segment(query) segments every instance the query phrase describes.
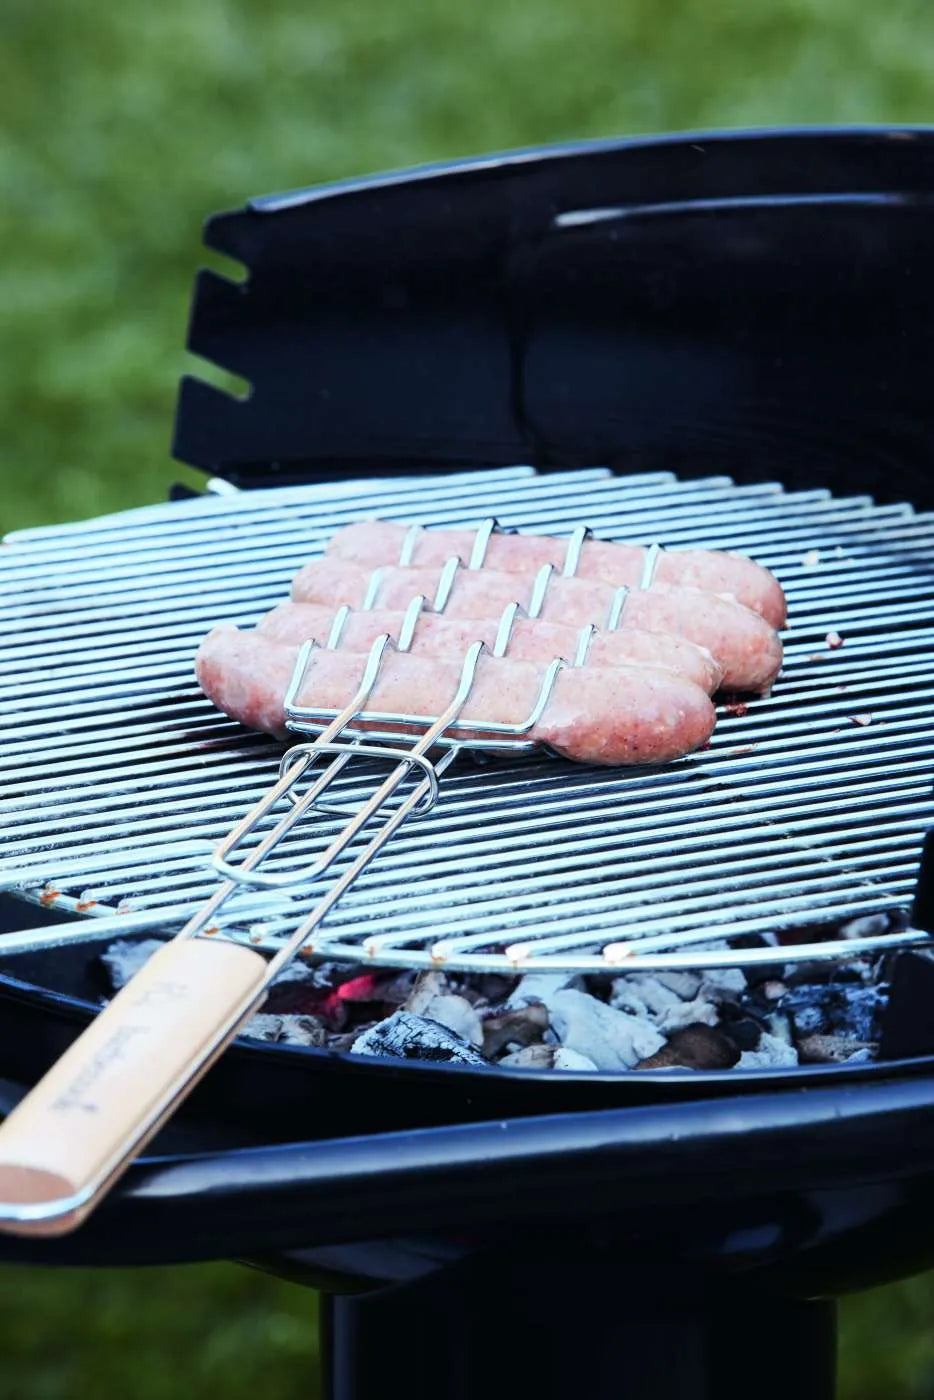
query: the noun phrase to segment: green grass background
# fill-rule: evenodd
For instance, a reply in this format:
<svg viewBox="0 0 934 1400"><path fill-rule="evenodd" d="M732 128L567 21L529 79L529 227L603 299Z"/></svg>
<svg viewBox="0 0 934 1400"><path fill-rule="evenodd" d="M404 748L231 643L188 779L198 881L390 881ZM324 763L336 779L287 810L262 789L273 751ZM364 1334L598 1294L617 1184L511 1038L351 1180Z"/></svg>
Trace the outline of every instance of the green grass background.
<svg viewBox="0 0 934 1400"><path fill-rule="evenodd" d="M197 474L170 462L168 449L177 377L191 365L182 348L202 217L258 193L427 160L577 137L789 123L934 121L934 4L929 0L892 0L884 7L860 7L855 0L430 0L169 0L105 4L100 0L0 0L0 531L161 500L172 480L199 481ZM87 1273L0 1268L0 1400L68 1400L107 1395L153 1400L221 1393L234 1400L260 1390L270 1400L314 1396L313 1295L231 1264ZM929 1276L845 1303L842 1390L845 1400L903 1400L934 1395L933 1284Z"/></svg>

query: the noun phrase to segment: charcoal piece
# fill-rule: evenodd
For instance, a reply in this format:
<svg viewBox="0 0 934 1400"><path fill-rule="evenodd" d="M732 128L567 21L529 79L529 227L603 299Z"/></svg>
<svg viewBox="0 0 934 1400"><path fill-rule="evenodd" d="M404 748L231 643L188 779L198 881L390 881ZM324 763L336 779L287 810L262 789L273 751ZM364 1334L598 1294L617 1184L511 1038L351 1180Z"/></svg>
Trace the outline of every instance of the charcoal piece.
<svg viewBox="0 0 934 1400"><path fill-rule="evenodd" d="M722 967L705 969L701 975L701 985L691 998L701 997L707 1001L719 1002L729 999L735 999L743 994L747 986L747 979L742 969L727 965ZM698 946L705 951L729 953L733 951L731 943L723 939L715 939Z"/></svg>
<svg viewBox="0 0 934 1400"><path fill-rule="evenodd" d="M709 978L685 977L679 985L671 986L663 977L652 974L629 974L613 979L610 989L609 1004L615 1008L637 1016L646 1016L656 1023L661 1032L667 1033L698 1021L714 1025L718 1019L717 1005L725 998L730 999L738 987L730 969L717 970ZM745 989L745 981L740 973L735 975L739 977L739 990Z"/></svg>
<svg viewBox="0 0 934 1400"><path fill-rule="evenodd" d="M722 1028L740 1052L754 1050L758 1047L763 1033L763 1028L760 1022L750 1016L738 1015L724 1022Z"/></svg>
<svg viewBox="0 0 934 1400"><path fill-rule="evenodd" d="M583 979L571 973L552 973L535 972L524 974L508 998L507 1006L514 1007L524 1005L530 1002L541 1002L547 1005L550 997L556 992L566 988L578 988L583 984Z"/></svg>
<svg viewBox="0 0 934 1400"><path fill-rule="evenodd" d="M279 971L272 985L275 986L284 983L297 983L315 987L332 985L329 969L335 964L312 965L299 955ZM322 976L327 980L321 981Z"/></svg>
<svg viewBox="0 0 934 1400"><path fill-rule="evenodd" d="M597 1066L587 1057L565 1046L551 1045L540 1043L525 1047L502 1058L498 1064L520 1068L532 1068L550 1070L581 1071L592 1072L597 1070Z"/></svg>
<svg viewBox="0 0 934 1400"><path fill-rule="evenodd" d="M522 1068L553 1069L556 1051L558 1047L541 1042L526 1046L503 1057L498 1063L504 1066Z"/></svg>
<svg viewBox="0 0 934 1400"><path fill-rule="evenodd" d="M458 995L450 995L432 999L420 1014L443 1025L469 1043L478 1048L483 1045L483 1028L479 1013L467 999Z"/></svg>
<svg viewBox="0 0 934 1400"><path fill-rule="evenodd" d="M596 1072L597 1066L588 1057L566 1046L556 1046L554 1050L553 1068L556 1070Z"/></svg>
<svg viewBox="0 0 934 1400"><path fill-rule="evenodd" d="M686 1000L652 976L636 974L614 979L611 990L610 1006L635 1017L640 1017L653 1023L662 1035L668 1035L685 1026L700 1022L715 1026L720 1018L715 999L709 999L699 994L692 999ZM711 989L711 998L715 995Z"/></svg>
<svg viewBox="0 0 934 1400"><path fill-rule="evenodd" d="M893 961L889 1001L882 1014L879 1057L885 1060L934 1054L934 955L923 949L901 951Z"/></svg>
<svg viewBox="0 0 934 1400"><path fill-rule="evenodd" d="M525 1047L541 1041L544 1030L549 1026L548 1010L541 1003L532 1003L527 1006L504 1010L485 1017L482 1022L483 1046L484 1054L491 1059L499 1055L505 1046L511 1044Z"/></svg>
<svg viewBox="0 0 934 1400"><path fill-rule="evenodd" d="M718 1007L712 1000L706 1000L700 996L694 1000L682 1003L676 1008L671 1008L658 1017L656 1023L661 1034L670 1035L699 1024L704 1024L711 1027L718 1025L720 1018Z"/></svg>
<svg viewBox="0 0 934 1400"><path fill-rule="evenodd" d="M857 917L842 924L837 931L837 937L841 939L851 939L873 937L881 935L887 932L890 926L890 920L887 913L875 913Z"/></svg>
<svg viewBox="0 0 934 1400"><path fill-rule="evenodd" d="M830 1034L814 1034L802 1037L797 1043L801 1063L840 1063L849 1062L858 1052L871 1050L871 1046L857 1040L845 1036Z"/></svg>
<svg viewBox="0 0 934 1400"><path fill-rule="evenodd" d="M446 1027L464 1040L477 1047L482 1046L484 1036L480 1015L466 998L451 991L448 979L439 971L428 971L419 975L403 1009L416 1016L437 1022Z"/></svg>
<svg viewBox="0 0 934 1400"><path fill-rule="evenodd" d="M766 1016L766 1023L769 1034L775 1039L783 1041L788 1045L792 1045L794 1041L793 1027L790 1017L781 1010L773 1010Z"/></svg>
<svg viewBox="0 0 934 1400"><path fill-rule="evenodd" d="M746 979L741 969L724 967L708 969L702 974L686 972L628 973L617 977L612 981L607 999L613 1007L640 1015L647 1014L656 1019L662 1030L674 1029L701 1019L715 1025L717 1015L708 1008L740 997L747 989ZM705 951L729 951L729 944L722 939L704 944ZM695 1013L686 1013L684 1009L689 1002L695 1005Z"/></svg>
<svg viewBox="0 0 934 1400"><path fill-rule="evenodd" d="M690 1000L696 997L702 984L702 977L698 974L688 971L673 970L656 972L653 976L655 981L676 994L683 1000Z"/></svg>
<svg viewBox="0 0 934 1400"><path fill-rule="evenodd" d="M319 1047L324 1046L327 1041L327 1029L317 1017L306 1015L285 1015L281 1017L282 1027L279 1039L281 1043Z"/></svg>
<svg viewBox="0 0 934 1400"><path fill-rule="evenodd" d="M825 1015L824 1008L818 1004L800 1006L794 1013L794 1030L797 1038L819 1033L825 1024Z"/></svg>
<svg viewBox="0 0 934 1400"><path fill-rule="evenodd" d="M400 1009L359 1036L353 1043L352 1053L407 1059L486 1066L489 1062L465 1040L437 1021Z"/></svg>
<svg viewBox="0 0 934 1400"><path fill-rule="evenodd" d="M243 1037L264 1041L274 1041L278 1040L282 1022L282 1018L278 1015L261 1012L253 1015L239 1033Z"/></svg>
<svg viewBox="0 0 934 1400"><path fill-rule="evenodd" d="M882 986L840 981L817 984L807 984L791 988L778 1004L777 1010L791 1019L795 1039L814 1034L830 1034L865 1043L873 1042L878 1037L880 1018L889 992Z"/></svg>
<svg viewBox="0 0 934 1400"><path fill-rule="evenodd" d="M658 1016L684 1005L684 999L679 993L651 974L629 974L612 980L608 1002L614 1008L636 1015Z"/></svg>
<svg viewBox="0 0 934 1400"><path fill-rule="evenodd" d="M830 1023L830 1004L836 996L836 989L827 984L802 983L800 987L788 987L780 1001L781 1009L789 1014L796 1025L801 1022L803 1026L817 1015L823 1025Z"/></svg>
<svg viewBox="0 0 934 1400"><path fill-rule="evenodd" d="M702 993L705 997L720 1002L728 1000L735 1000L741 996L748 985L746 977L742 969L725 967L705 970L702 986Z"/></svg>
<svg viewBox="0 0 934 1400"><path fill-rule="evenodd" d="M279 1015L264 1012L255 1014L240 1033L244 1037L270 1042L304 1046L320 1047L327 1043L327 1032L321 1021L312 1016L286 1014Z"/></svg>
<svg viewBox="0 0 934 1400"><path fill-rule="evenodd" d="M421 1014L421 1008L437 997L447 995L451 989L446 975L439 970L430 970L418 973L416 977L410 993L405 1003L405 1008L417 1015Z"/></svg>
<svg viewBox="0 0 934 1400"><path fill-rule="evenodd" d="M742 1052L735 1067L739 1069L776 1068L798 1064L798 1053L795 1047L783 1039L764 1032L756 1049Z"/></svg>
<svg viewBox="0 0 934 1400"><path fill-rule="evenodd" d="M889 988L880 986L865 986L842 983L835 986L839 999L833 1004L831 1027L834 1031L857 1040L868 1042L877 1039L882 1015L888 1000Z"/></svg>
<svg viewBox="0 0 934 1400"><path fill-rule="evenodd" d="M662 1047L664 1040L650 1020L622 1012L584 993L567 987L553 993L546 1002L552 1029L561 1043L592 1060L598 1069L616 1071L630 1068Z"/></svg>
<svg viewBox="0 0 934 1400"><path fill-rule="evenodd" d="M731 1039L721 1031L702 1023L694 1023L674 1032L666 1043L657 1052L638 1063L635 1068L639 1070L681 1067L699 1070L729 1069L740 1059L740 1052Z"/></svg>

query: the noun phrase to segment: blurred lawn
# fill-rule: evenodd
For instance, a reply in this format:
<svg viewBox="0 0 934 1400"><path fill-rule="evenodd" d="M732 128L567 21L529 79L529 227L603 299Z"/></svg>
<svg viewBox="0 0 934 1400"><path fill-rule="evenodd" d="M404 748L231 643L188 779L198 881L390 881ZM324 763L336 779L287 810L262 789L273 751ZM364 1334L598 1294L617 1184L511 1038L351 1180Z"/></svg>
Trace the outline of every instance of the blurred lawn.
<svg viewBox="0 0 934 1400"><path fill-rule="evenodd" d="M0 0L0 355L6 383L0 407L0 530L161 500L171 480L199 480L167 458L177 376L189 366L182 348L202 217L254 194L420 161L576 137L716 127L835 122L922 122L934 119L934 7L929 0L899 0L860 11L850 0L627 0L475 0L471 6L448 0L318 0L312 7L289 0L164 0L160 5ZM261 1386L270 1400L312 1396L310 1295L227 1264L191 1269L87 1273L0 1269L0 1398L59 1400L110 1394L141 1400L222 1392L234 1400ZM843 1396L850 1400L905 1400L934 1395L934 1344L929 1330L934 1284L927 1278L846 1303Z"/></svg>
<svg viewBox="0 0 934 1400"><path fill-rule="evenodd" d="M28 1269L0 1270L0 1395L5 1400L201 1400L213 1395L232 1400L261 1394L266 1400L313 1400L317 1393L316 1298L313 1293L246 1268L224 1263L155 1270L55 1271Z"/></svg>
<svg viewBox="0 0 934 1400"><path fill-rule="evenodd" d="M176 379L182 369L187 307L203 216L254 194L423 160L575 137L725 126L824 122L923 121L933 113L934 6L927 0L899 0L862 10L845 0L476 0L469 6L449 0L317 0L312 6L292 0L169 0L111 5L75 0L0 0L3 42L0 48L0 353L6 388L0 426L6 528L158 499L172 474L167 457Z"/></svg>

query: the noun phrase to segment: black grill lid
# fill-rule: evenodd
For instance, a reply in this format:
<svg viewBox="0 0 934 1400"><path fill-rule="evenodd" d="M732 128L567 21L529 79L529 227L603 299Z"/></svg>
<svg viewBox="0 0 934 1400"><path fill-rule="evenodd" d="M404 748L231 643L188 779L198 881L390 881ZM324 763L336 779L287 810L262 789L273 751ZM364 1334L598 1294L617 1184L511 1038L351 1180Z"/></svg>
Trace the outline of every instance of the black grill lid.
<svg viewBox="0 0 934 1400"><path fill-rule="evenodd" d="M243 485L446 466L527 462L539 466L606 463L619 469L673 468L683 475L725 469L742 481L778 478L788 485L834 485L927 505L934 497L928 450L934 413L927 377L934 317L934 290L928 254L934 229L934 129L873 129L726 134L584 144L521 152L264 198L207 221L206 243L246 265L242 284L204 270L198 277L189 336L192 351L249 380L252 392L240 401L194 377L183 381L174 443L175 456Z"/></svg>

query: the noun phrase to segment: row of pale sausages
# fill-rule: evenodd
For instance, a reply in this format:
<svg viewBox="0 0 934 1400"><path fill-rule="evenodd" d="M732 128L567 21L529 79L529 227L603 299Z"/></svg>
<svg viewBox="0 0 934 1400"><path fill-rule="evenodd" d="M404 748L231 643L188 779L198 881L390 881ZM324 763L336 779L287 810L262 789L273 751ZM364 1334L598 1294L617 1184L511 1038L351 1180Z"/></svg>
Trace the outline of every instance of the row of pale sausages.
<svg viewBox="0 0 934 1400"><path fill-rule="evenodd" d="M495 642L503 609L514 603L528 608L542 565L554 565L534 620L519 616L513 623L503 657L482 654L462 720L520 724L533 709L549 662L557 656L585 661L561 670L531 737L579 761L621 764L666 761L704 744L713 729L716 714L709 697L717 688L762 692L772 684L783 657L772 620L784 622L784 594L770 573L743 556L700 550L660 554L651 588L639 589L646 552L640 548L586 540L572 578L559 574L567 543L545 537L492 534L482 568L448 573L443 614L421 609L406 653L385 653L367 710L435 716L445 709L456 690L465 653L473 641ZM271 611L252 632L216 627L200 647L195 667L202 689L224 712L252 727L282 736L286 733L283 700L301 641L317 640L298 702L339 712L359 688L368 649L382 633L398 638L412 596L435 597L451 548L470 558L471 532L422 531L413 543L408 527L366 523L336 533L325 558L306 565L293 580L292 600ZM325 648L336 614L343 605L351 606L335 650ZM404 540L413 564L395 565ZM600 629L613 613L615 630Z"/></svg>

